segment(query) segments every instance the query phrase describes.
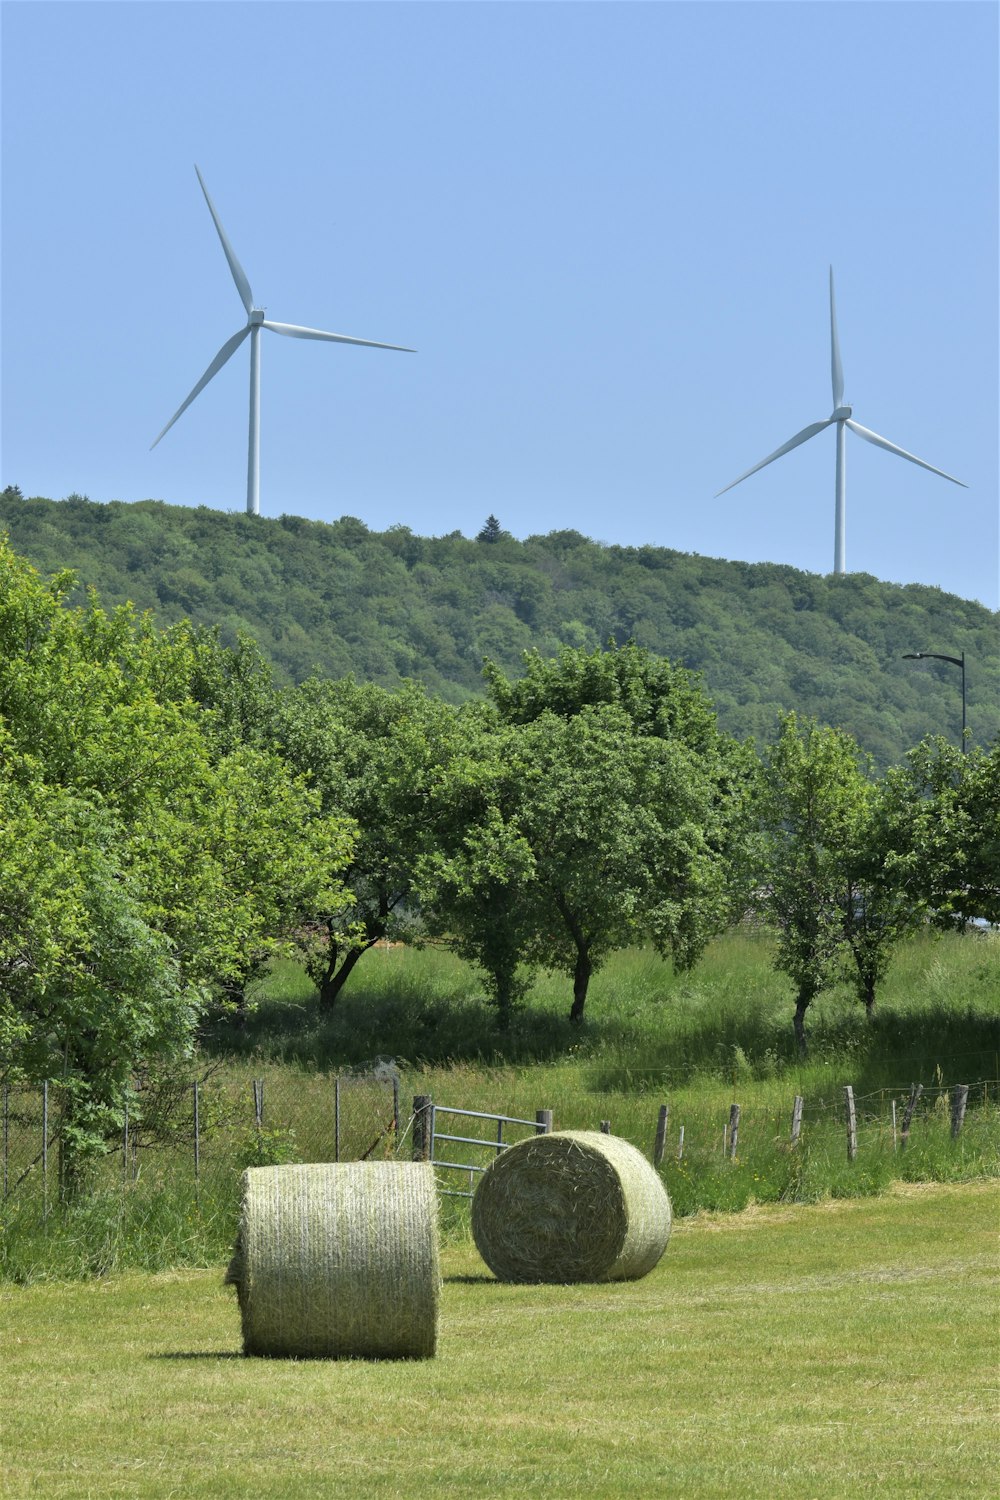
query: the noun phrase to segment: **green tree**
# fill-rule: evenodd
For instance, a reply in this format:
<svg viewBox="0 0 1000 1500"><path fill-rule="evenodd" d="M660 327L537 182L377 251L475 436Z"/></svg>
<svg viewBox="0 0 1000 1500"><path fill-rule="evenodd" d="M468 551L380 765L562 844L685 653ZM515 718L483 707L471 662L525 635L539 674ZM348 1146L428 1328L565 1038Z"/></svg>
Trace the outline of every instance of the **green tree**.
<svg viewBox="0 0 1000 1500"><path fill-rule="evenodd" d="M129 1077L189 1048L205 1002L245 972L249 959L273 952L302 914L344 903L335 876L350 843L344 821L322 815L317 799L272 751L223 748L214 715L190 695L199 667L197 641L184 627L162 634L125 606L107 615L93 597L84 608L66 608L71 574L46 582L0 542L0 821L0 969L6 980L0 1020L0 1070L35 1081L59 1077L65 1105L62 1133L68 1182L88 1155L103 1148L103 1131L126 1104Z"/></svg>
<svg viewBox="0 0 1000 1500"><path fill-rule="evenodd" d="M837 899L843 937L849 954L848 975L869 1019L875 1014L877 990L887 973L896 944L923 921L926 905L920 891L913 861L898 854L896 799L889 782L865 779L862 773L849 793L851 803L843 827L843 843L833 851L840 864Z"/></svg>
<svg viewBox="0 0 1000 1500"><path fill-rule="evenodd" d="M429 813L435 829L435 847L418 857L414 883L425 929L481 969L502 1030L507 1028L530 983L532 968L525 960L535 923L535 859L518 821L529 767L524 762L519 730L504 729L488 711L477 706L462 714L455 745L431 791Z"/></svg>
<svg viewBox="0 0 1000 1500"><path fill-rule="evenodd" d="M337 682L310 680L286 695L278 711L277 739L290 764L307 776L320 797L323 812L349 817L357 832L350 859L341 876L350 899L313 926L304 943L304 956L324 1008L331 1008L360 958L379 940L405 938L414 928L413 876L418 859L436 846L429 799L453 728L454 712L412 683L395 692L348 678Z"/></svg>
<svg viewBox="0 0 1000 1500"><path fill-rule="evenodd" d="M477 542L490 543L497 542L507 535L503 530L498 520L494 515L490 513L476 538Z"/></svg>
<svg viewBox="0 0 1000 1500"><path fill-rule="evenodd" d="M760 902L779 932L775 966L792 980L797 991L793 1027L801 1056L807 1053L805 1015L816 995L840 975L844 956L843 853L855 831L863 784L855 741L843 731L819 726L813 720L800 723L794 713L782 718L780 737L765 755L759 808L763 835Z"/></svg>
<svg viewBox="0 0 1000 1500"><path fill-rule="evenodd" d="M889 772L894 814L891 832L897 859L912 887L919 892L937 926L961 928L974 919L1000 925L1000 739L987 749L974 748L965 754L941 737L928 737L908 754L905 766Z"/></svg>
<svg viewBox="0 0 1000 1500"><path fill-rule="evenodd" d="M572 1021L582 1020L590 979L612 950L648 939L681 966L693 965L712 932L727 924L732 898L732 850L746 810L741 778L747 759L717 733L713 713L695 678L631 644L597 653L566 648L547 662L536 652L525 655L526 676L511 683L492 662L485 665L490 694L503 724L520 728L521 800L516 821L535 858L535 926L525 955L534 962L569 971L573 979Z"/></svg>

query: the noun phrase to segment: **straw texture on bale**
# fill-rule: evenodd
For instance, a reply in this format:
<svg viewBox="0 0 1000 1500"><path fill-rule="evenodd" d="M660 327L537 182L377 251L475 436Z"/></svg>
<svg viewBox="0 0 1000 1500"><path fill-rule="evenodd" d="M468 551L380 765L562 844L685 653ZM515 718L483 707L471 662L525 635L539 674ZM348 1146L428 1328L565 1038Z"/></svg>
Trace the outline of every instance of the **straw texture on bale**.
<svg viewBox="0 0 1000 1500"><path fill-rule="evenodd" d="M431 1165L406 1162L360 1162L251 1168L243 1175L240 1226L226 1282L237 1287L245 1353L271 1356L399 1358L432 1356L436 1347L440 1282L436 1192Z"/></svg>
<svg viewBox="0 0 1000 1500"><path fill-rule="evenodd" d="M472 1229L477 1248L494 1275L502 1281L564 1283L639 1279L655 1267L667 1246L671 1228L671 1203L657 1173L636 1148L620 1138L596 1132L564 1131L530 1137L499 1154L481 1177L472 1206Z"/></svg>

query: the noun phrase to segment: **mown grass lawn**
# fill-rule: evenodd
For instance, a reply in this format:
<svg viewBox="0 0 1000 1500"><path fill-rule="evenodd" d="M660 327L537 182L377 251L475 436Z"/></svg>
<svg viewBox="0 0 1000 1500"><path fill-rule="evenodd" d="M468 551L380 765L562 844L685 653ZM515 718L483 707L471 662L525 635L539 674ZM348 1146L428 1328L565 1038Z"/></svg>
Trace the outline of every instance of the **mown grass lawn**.
<svg viewBox="0 0 1000 1500"><path fill-rule="evenodd" d="M241 1358L236 1301L217 1271L191 1271L72 1284L44 1283L1 1290L4 1496L167 1497L453 1496L656 1497L994 1496L999 1455L997 1383L1000 1337L999 1192L996 1183L902 1186L883 1198L751 1210L740 1215L698 1216L679 1224L661 1265L642 1282L609 1286L505 1287L493 1281L469 1244L445 1248L440 1353L427 1362L288 1362Z"/></svg>

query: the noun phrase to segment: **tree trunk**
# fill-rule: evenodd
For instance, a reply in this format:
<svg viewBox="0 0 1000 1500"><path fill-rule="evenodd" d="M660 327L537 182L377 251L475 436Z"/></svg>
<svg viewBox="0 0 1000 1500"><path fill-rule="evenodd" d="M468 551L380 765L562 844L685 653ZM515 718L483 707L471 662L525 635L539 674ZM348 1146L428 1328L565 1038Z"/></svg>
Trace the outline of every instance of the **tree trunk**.
<svg viewBox="0 0 1000 1500"><path fill-rule="evenodd" d="M351 947L346 953L339 967L335 967L335 955L320 979L319 988L319 1000L320 1010L325 1013L331 1012L341 991L359 959L377 939L373 938L362 947Z"/></svg>
<svg viewBox="0 0 1000 1500"><path fill-rule="evenodd" d="M578 952L574 972L574 997L569 1016L570 1021L575 1024L581 1023L587 996L589 982L592 972L592 966L587 948L578 948Z"/></svg>
<svg viewBox="0 0 1000 1500"><path fill-rule="evenodd" d="M866 1012L866 1020L871 1023L874 1019L876 1003L875 987L873 982L866 981L864 994L863 998Z"/></svg>
<svg viewBox="0 0 1000 1500"><path fill-rule="evenodd" d="M811 992L800 989L797 1001L793 1024L796 1041L800 1058L804 1061L808 1054L808 1045L805 1027L805 1015L812 996Z"/></svg>

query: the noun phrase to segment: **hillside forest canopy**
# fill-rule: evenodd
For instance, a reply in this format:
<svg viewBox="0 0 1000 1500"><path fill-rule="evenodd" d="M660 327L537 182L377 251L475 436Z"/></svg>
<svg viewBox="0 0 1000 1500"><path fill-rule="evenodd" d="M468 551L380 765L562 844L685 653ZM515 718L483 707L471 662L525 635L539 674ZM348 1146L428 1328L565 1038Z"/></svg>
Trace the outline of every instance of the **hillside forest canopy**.
<svg viewBox="0 0 1000 1500"><path fill-rule="evenodd" d="M279 954L299 954L329 1009L365 953L380 938L445 943L476 964L500 1025L507 1024L538 968L564 975L571 1020L583 1022L590 978L617 949L649 943L681 970L696 964L710 937L752 912L775 931L775 965L787 978L799 1049L807 1048L807 1007L823 988L848 978L857 992L859 1021L872 1012L894 943L920 923L962 927L970 917L1000 923L1000 742L963 752L943 737L924 737L898 764L881 773L849 732L788 711L763 749L723 731L699 676L633 642L526 652L517 678L489 660L483 695L456 705L415 682L389 687L348 676L282 684L250 636L227 646L216 629L184 620L163 627L125 603L108 610L93 591L79 605L72 572L44 577L4 539L0 543L0 1074L5 1083L60 1079L66 1112L61 1137L63 1191L72 1194L137 1103L135 1089L192 1051L206 1022L238 1025L250 981Z"/></svg>
<svg viewBox="0 0 1000 1500"><path fill-rule="evenodd" d="M959 669L938 660L904 661L904 654L922 651L967 657L968 722L973 743L986 748L1000 732L1000 633L996 613L930 586L886 584L864 573L822 577L782 565L731 562L655 547L604 546L570 530L516 541L495 516L469 523L473 536L418 537L402 525L377 533L349 515L330 525L287 515L272 519L150 502L97 504L77 495L61 501L21 497L15 485L0 494L0 520L16 550L47 576L67 567L75 573L74 604L94 586L107 608L130 601L165 626L186 619L219 628L221 641L233 647L241 633L253 636L280 684L347 677L393 689L409 678L452 705L483 696L482 662L488 658L510 677L520 676L525 650L554 658L564 646L592 651L630 641L700 676L725 734L772 743L782 714L790 711L846 731L886 770L929 733L957 742L962 724Z"/></svg>

